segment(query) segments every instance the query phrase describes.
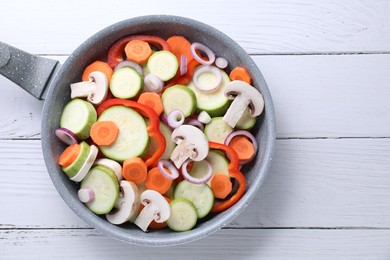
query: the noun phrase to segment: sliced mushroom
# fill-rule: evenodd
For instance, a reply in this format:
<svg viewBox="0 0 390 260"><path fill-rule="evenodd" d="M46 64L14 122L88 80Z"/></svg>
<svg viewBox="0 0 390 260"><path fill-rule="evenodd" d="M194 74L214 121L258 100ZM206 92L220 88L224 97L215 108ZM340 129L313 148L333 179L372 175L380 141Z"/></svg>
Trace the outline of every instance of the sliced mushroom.
<svg viewBox="0 0 390 260"><path fill-rule="evenodd" d="M92 145L91 144L89 153L85 161L80 169L75 176L72 177L71 180L77 182L81 182L86 176L94 163L99 151L97 147L94 145Z"/></svg>
<svg viewBox="0 0 390 260"><path fill-rule="evenodd" d="M263 97L259 91L255 88L247 83L239 80L235 80L227 84L224 94L229 98L234 99L232 103L223 118L224 121L232 127L234 128L242 116L246 108L249 107L250 111L250 115L253 117L259 116L262 112L264 108L264 101Z"/></svg>
<svg viewBox="0 0 390 260"><path fill-rule="evenodd" d="M194 126L190 125L182 125L173 130L171 138L177 145L171 154L170 158L174 163L177 168L180 168L183 163L189 158L195 161L200 161L204 159L207 155L209 150L208 141L206 137L202 131L198 128Z"/></svg>
<svg viewBox="0 0 390 260"><path fill-rule="evenodd" d="M140 204L140 197L138 189L136 185L132 182L127 181L123 179L120 183L120 187L121 191L117 202L115 205L116 210L105 215L107 219L110 223L117 225L121 224L130 220L138 211Z"/></svg>
<svg viewBox="0 0 390 260"><path fill-rule="evenodd" d="M108 89L108 81L106 76L103 72L95 71L89 74L89 81L85 81L74 83L70 85L71 89L71 98L83 97L87 97L87 100L93 104L99 104L107 97Z"/></svg>
<svg viewBox="0 0 390 260"><path fill-rule="evenodd" d="M153 220L158 223L162 223L166 221L170 216L171 211L170 210L170 206L166 199L162 195L156 191L152 190L145 190L141 195L141 203L145 206L140 213L134 223L139 227L146 233L148 227Z"/></svg>

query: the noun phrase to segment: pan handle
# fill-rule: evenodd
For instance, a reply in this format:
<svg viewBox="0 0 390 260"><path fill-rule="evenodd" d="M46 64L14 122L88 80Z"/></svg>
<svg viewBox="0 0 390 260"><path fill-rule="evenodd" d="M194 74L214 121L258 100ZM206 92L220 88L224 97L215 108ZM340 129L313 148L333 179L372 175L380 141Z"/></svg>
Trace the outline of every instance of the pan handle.
<svg viewBox="0 0 390 260"><path fill-rule="evenodd" d="M50 79L55 73L56 67L59 67L58 61L36 56L28 53L4 43L0 41L0 74L7 78L21 87L29 93L38 99L43 99L45 88L49 85Z"/></svg>

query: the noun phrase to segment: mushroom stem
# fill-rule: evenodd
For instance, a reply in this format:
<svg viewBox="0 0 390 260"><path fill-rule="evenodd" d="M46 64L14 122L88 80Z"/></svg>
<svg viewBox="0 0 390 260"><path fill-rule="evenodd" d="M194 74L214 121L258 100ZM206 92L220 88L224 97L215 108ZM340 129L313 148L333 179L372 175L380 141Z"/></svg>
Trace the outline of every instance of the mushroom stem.
<svg viewBox="0 0 390 260"><path fill-rule="evenodd" d="M91 80L90 81L86 81L70 84L71 92L71 98L83 97L87 97L94 91L96 87L96 83Z"/></svg>
<svg viewBox="0 0 390 260"><path fill-rule="evenodd" d="M237 95L230 106L223 118L224 121L233 128L234 128L244 113L245 109L249 106L250 102L250 101L246 96L242 95Z"/></svg>
<svg viewBox="0 0 390 260"><path fill-rule="evenodd" d="M194 155L195 152L194 151L195 145L185 140L183 140L177 145L171 154L170 158L177 168L179 169L185 161L189 158Z"/></svg>
<svg viewBox="0 0 390 260"><path fill-rule="evenodd" d="M153 220L157 218L158 218L158 214L159 210L157 206L152 203L146 205L140 213L134 223L135 224L139 227L145 232L146 232L148 227Z"/></svg>

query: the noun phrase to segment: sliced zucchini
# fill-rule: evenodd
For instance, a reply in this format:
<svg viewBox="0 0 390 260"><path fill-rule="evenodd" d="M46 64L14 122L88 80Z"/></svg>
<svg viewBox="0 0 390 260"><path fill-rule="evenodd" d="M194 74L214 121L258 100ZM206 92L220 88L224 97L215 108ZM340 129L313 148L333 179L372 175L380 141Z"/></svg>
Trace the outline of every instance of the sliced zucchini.
<svg viewBox="0 0 390 260"><path fill-rule="evenodd" d="M114 172L105 167L101 166L96 166L90 170L86 176L81 183L81 189L89 187L93 190L95 197L93 201L86 203L86 206L93 212L97 214L106 214L110 212L113 208L118 199L119 193L119 185L116 177Z"/></svg>
<svg viewBox="0 0 390 260"><path fill-rule="evenodd" d="M146 122L142 116L133 109L123 106L114 106L107 109L99 117L98 121L111 121L115 122L119 129L119 133L117 139L110 146L99 146L100 149L105 156L111 159L122 162L127 159L135 157L141 157L146 152L149 143L149 139Z"/></svg>
<svg viewBox="0 0 390 260"><path fill-rule="evenodd" d="M233 130L233 128L226 123L222 118L223 117L214 117L210 122L210 123L205 126L205 131L204 129L205 134L209 141L215 142L223 144L226 138Z"/></svg>
<svg viewBox="0 0 390 260"><path fill-rule="evenodd" d="M69 129L81 140L87 139L90 135L90 131L92 124L96 122L97 118L97 114L95 109L92 104L86 101L79 99L74 99L65 105L62 113L60 121L60 127Z"/></svg>
<svg viewBox="0 0 390 260"><path fill-rule="evenodd" d="M243 115L242 116L239 120L236 125L236 128L245 130L249 130L255 125L257 117L252 117L250 114L249 108L246 108Z"/></svg>
<svg viewBox="0 0 390 260"><path fill-rule="evenodd" d="M152 54L147 63L147 68L150 73L153 74L157 75L161 80L166 81L170 80L172 78L176 75L178 68L178 61L175 55L168 51L164 50L162 51L158 51Z"/></svg>
<svg viewBox="0 0 390 260"><path fill-rule="evenodd" d="M195 87L194 83L192 81L188 86L188 88L192 89L196 95L197 103L197 112L205 111L212 117L221 116L225 114L231 102L224 94L224 90L226 89L226 85L230 82L229 76L221 69L222 77L222 81L219 87L215 91L211 92L202 91ZM206 86L214 83L215 79L215 75L211 73L202 73L198 79L201 84Z"/></svg>
<svg viewBox="0 0 390 260"><path fill-rule="evenodd" d="M126 99L130 99L139 95L143 88L143 80L141 76L137 71L132 68L128 67L124 67L115 71L111 78L110 85L110 89L113 95L118 98Z"/></svg>
<svg viewBox="0 0 390 260"><path fill-rule="evenodd" d="M196 225L197 221L197 211L193 204L188 200L183 198L179 198L173 200L170 204L171 210L171 214L169 218L166 222L169 228L175 231L181 232L190 230Z"/></svg>
<svg viewBox="0 0 390 260"><path fill-rule="evenodd" d="M214 204L214 196L212 191L208 185L206 184L199 185L193 184L183 179L176 187L174 194L174 199L183 198L189 200L195 207L197 211L198 217L200 219L206 216L211 210Z"/></svg>
<svg viewBox="0 0 390 260"><path fill-rule="evenodd" d="M61 169L67 174L69 178L73 178L80 170L86 160L88 156L90 151L90 146L84 141L80 143L80 150L79 154L74 162L70 165Z"/></svg>
<svg viewBox="0 0 390 260"><path fill-rule="evenodd" d="M192 115L196 108L196 103L197 103L195 94L192 90L185 86L180 85L176 85L169 88L163 93L162 97L162 101L164 109L164 113L167 115L173 110L177 109L182 111L186 117Z"/></svg>

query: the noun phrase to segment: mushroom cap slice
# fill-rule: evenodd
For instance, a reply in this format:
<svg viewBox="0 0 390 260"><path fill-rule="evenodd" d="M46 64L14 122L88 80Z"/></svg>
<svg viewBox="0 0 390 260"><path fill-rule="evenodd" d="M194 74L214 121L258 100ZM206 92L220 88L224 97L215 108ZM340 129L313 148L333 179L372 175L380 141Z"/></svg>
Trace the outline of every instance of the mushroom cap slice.
<svg viewBox="0 0 390 260"><path fill-rule="evenodd" d="M243 81L237 80L235 80L228 83L224 92L225 96L232 99L232 96L241 96L241 98L245 97L245 99L249 100L248 107L249 105L250 112L252 117L254 117L259 116L262 112L264 108L264 100L262 94L254 87ZM246 106L245 108L242 108L245 110Z"/></svg>
<svg viewBox="0 0 390 260"><path fill-rule="evenodd" d="M90 72L89 79L95 82L95 87L93 91L89 94L87 98L91 103L95 104L99 104L107 97L108 91L108 80L105 74L101 72L97 71L95 71L91 73Z"/></svg>
<svg viewBox="0 0 390 260"><path fill-rule="evenodd" d="M145 190L141 195L141 203L145 206L140 213L134 223L138 226L146 233L148 227L153 220L159 223L165 222L170 216L171 211L170 206L166 199L162 195L156 191L152 190Z"/></svg>
<svg viewBox="0 0 390 260"><path fill-rule="evenodd" d="M191 147L193 151L189 158L195 161L200 161L207 157L209 151L208 140L204 133L198 128L194 126L190 125L181 125L175 129L172 133L171 139L180 146L182 144L188 144L190 149Z"/></svg>
<svg viewBox="0 0 390 260"><path fill-rule="evenodd" d="M113 224L118 225L128 221L137 213L140 205L140 199L139 192L137 186L133 183L125 180L121 180L120 183L121 192L118 200L115 206L117 210L113 212L106 214L106 217L109 222Z"/></svg>
<svg viewBox="0 0 390 260"><path fill-rule="evenodd" d="M101 103L107 96L108 92L108 79L104 73L97 71L95 71L89 74L89 81L84 81L76 83L70 84L71 92L71 98L83 97L87 97L87 100L91 103L97 105Z"/></svg>

